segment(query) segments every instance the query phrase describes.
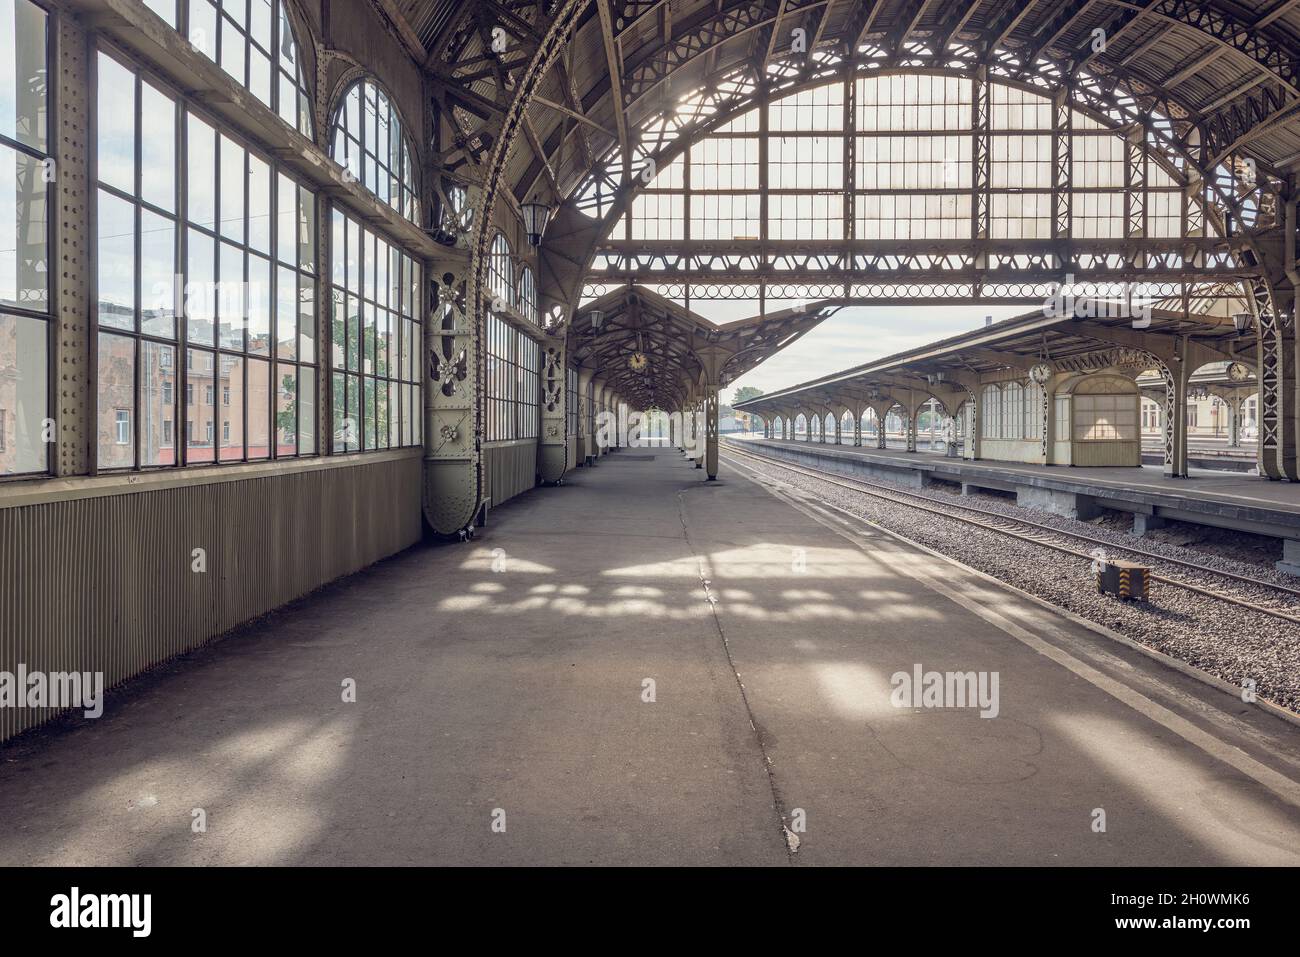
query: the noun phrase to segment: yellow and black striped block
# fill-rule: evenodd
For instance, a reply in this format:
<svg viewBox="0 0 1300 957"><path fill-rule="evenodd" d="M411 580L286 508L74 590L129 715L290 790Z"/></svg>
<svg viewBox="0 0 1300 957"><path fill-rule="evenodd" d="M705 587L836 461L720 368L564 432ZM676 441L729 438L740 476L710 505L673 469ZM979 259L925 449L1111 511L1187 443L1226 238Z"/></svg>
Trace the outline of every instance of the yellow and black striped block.
<svg viewBox="0 0 1300 957"><path fill-rule="evenodd" d="M1149 596L1150 567L1122 561L1102 562L1096 574L1097 592L1115 595L1123 599L1147 600Z"/></svg>

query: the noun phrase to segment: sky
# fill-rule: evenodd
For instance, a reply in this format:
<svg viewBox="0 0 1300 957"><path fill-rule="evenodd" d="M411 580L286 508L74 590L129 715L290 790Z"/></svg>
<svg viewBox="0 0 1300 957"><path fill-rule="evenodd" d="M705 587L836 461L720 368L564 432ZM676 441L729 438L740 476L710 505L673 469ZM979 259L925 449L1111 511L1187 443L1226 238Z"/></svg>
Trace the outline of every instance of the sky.
<svg viewBox="0 0 1300 957"><path fill-rule="evenodd" d="M750 386L771 392L980 327L991 314L995 322L1027 312L1026 305L928 306L847 307L834 314L794 343L737 380L723 392L723 400L729 404L738 388ZM724 309L709 309L710 304L696 301L692 309L715 321L724 322L744 317L730 314Z"/></svg>

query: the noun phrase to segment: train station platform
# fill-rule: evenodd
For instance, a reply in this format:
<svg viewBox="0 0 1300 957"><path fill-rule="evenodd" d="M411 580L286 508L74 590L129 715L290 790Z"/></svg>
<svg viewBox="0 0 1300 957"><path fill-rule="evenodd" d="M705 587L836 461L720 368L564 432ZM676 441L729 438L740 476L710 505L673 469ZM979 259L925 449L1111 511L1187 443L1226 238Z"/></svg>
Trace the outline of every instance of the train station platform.
<svg viewBox="0 0 1300 957"><path fill-rule="evenodd" d="M38 731L0 749L0 864L1143 864L1300 864L1300 735L1295 727L983 577L726 463L713 484L672 449L624 449L550 487L498 508L473 542L411 548L111 693L102 719ZM897 707L895 674L973 672L989 693L976 707L907 699Z"/></svg>
<svg viewBox="0 0 1300 957"><path fill-rule="evenodd" d="M1101 507L1134 514L1134 532L1141 534L1169 519L1266 535L1283 540L1284 555L1277 568L1300 576L1300 484L1267 481L1251 475L1193 468L1188 478L1169 478L1155 466L1082 468L965 460L926 450L914 452L830 444L733 437L723 441L753 443L775 456L849 474L879 478L921 487L936 480L959 484L965 489L989 489L1016 493L1018 503L1084 519L1095 516Z"/></svg>

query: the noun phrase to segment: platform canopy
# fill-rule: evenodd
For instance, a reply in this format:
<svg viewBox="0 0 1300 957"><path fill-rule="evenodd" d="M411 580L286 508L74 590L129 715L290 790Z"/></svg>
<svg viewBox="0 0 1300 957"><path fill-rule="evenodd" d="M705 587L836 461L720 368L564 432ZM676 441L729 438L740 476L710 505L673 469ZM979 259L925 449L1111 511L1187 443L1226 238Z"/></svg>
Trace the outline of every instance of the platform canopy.
<svg viewBox="0 0 1300 957"><path fill-rule="evenodd" d="M1245 372L1255 368L1255 337L1239 333L1229 320L1157 310L1135 317L1098 316L1108 305L1087 303L1076 306L1081 314L1051 314L1041 309L738 403L736 410L769 416L807 407L859 410L902 389L939 397L954 412L953 397L959 402L989 376L1012 368L1026 373L1038 366L1042 376L1092 371L1113 366L1129 367L1134 373L1155 370L1161 378L1175 374L1188 377L1206 363L1239 363Z"/></svg>
<svg viewBox="0 0 1300 957"><path fill-rule="evenodd" d="M580 310L568 333L571 360L581 367L596 368L615 392L640 409L682 410L692 399L699 399L707 387L720 389L808 332L838 307L827 303L817 303L719 325L642 286L630 286L611 291Z"/></svg>

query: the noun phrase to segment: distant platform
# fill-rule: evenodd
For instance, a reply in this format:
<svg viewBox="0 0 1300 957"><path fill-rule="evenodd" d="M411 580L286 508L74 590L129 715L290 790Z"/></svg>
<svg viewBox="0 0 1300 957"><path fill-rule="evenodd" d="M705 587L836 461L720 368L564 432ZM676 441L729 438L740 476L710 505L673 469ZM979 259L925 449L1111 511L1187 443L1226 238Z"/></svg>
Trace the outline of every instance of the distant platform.
<svg viewBox="0 0 1300 957"><path fill-rule="evenodd" d="M1141 534L1171 520L1255 533L1284 540L1284 555L1277 568L1290 574L1300 575L1300 483L1272 482L1248 474L1192 468L1189 478L1169 478L1157 466L1088 468L964 460L929 451L908 452L812 442L792 442L733 436L729 441L761 447L766 453L788 460L802 460L817 467L923 487L936 480L960 484L964 489L989 489L1015 493L1020 504L1083 519L1092 518L1103 508L1134 514L1134 533Z"/></svg>

